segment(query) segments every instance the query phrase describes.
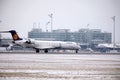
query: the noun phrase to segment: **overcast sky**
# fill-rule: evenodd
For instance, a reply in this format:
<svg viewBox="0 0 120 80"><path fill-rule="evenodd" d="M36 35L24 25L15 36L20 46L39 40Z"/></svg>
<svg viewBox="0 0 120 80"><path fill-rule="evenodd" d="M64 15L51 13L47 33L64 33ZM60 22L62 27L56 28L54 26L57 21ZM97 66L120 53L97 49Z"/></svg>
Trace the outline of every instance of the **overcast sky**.
<svg viewBox="0 0 120 80"><path fill-rule="evenodd" d="M50 21L50 17L47 15L53 13L53 29L71 29L71 31L76 31L82 28L87 28L87 24L89 24L88 28L93 29L102 29L102 31L111 32L113 32L113 21L111 18L111 17L116 16L116 42L120 42L120 4L120 0L0 0L0 31L13 29L17 31L19 35L23 37L27 37L27 33L33 28L33 23L36 23L36 28L39 26L37 26L40 22L40 26L39 27L43 29L45 31L47 22ZM50 23L48 26L48 29L50 29Z"/></svg>

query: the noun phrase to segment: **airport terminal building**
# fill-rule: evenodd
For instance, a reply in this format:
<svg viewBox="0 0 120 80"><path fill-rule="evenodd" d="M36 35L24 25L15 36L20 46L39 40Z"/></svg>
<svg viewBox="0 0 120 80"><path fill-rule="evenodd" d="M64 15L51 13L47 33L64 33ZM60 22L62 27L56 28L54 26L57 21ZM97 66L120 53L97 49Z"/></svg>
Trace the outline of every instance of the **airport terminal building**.
<svg viewBox="0 0 120 80"><path fill-rule="evenodd" d="M70 29L60 29L54 30L51 32L46 32L41 30L43 29L38 28L34 28L29 32L28 33L28 38L31 38L39 40L45 40L60 41L71 41L73 42L80 43L80 46L86 47L85 48L89 46L90 48L94 47L94 46L99 44L102 43L111 43L112 39L112 33L104 32L101 31L101 29L81 29L75 32L70 31ZM0 46L8 46L8 42L10 42L13 40L11 39L2 39L0 34Z"/></svg>
<svg viewBox="0 0 120 80"><path fill-rule="evenodd" d="M81 29L75 32L71 32L70 29L60 29L54 30L51 32L45 32L41 30L43 29L34 28L29 32L28 33L28 38L32 38L40 40L53 40L57 41L55 40L60 41L71 41L83 44L92 44L107 43L111 43L112 37L112 33L104 32L101 31L101 29Z"/></svg>

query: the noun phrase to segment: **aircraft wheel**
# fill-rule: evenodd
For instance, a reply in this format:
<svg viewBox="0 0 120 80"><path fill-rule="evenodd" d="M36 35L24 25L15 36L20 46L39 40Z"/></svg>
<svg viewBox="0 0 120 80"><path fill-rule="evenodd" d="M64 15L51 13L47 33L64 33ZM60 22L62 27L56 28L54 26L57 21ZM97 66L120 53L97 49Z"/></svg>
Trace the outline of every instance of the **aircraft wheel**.
<svg viewBox="0 0 120 80"><path fill-rule="evenodd" d="M39 53L39 49L36 49L36 53Z"/></svg>
<svg viewBox="0 0 120 80"><path fill-rule="evenodd" d="M78 50L76 50L76 53L78 53Z"/></svg>
<svg viewBox="0 0 120 80"><path fill-rule="evenodd" d="M47 53L48 53L48 50L46 48L44 52Z"/></svg>

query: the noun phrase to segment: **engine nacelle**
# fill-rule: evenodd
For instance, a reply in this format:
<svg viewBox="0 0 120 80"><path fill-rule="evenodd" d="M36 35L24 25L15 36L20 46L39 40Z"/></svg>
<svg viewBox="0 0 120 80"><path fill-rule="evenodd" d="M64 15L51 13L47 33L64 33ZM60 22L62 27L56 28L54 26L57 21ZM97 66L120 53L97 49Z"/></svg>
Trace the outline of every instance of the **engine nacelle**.
<svg viewBox="0 0 120 80"><path fill-rule="evenodd" d="M28 41L27 39L25 43L30 44L31 44L31 40L29 38Z"/></svg>
<svg viewBox="0 0 120 80"><path fill-rule="evenodd" d="M25 43L30 44L34 44L35 42L36 41L32 39L28 39L28 41L27 39Z"/></svg>

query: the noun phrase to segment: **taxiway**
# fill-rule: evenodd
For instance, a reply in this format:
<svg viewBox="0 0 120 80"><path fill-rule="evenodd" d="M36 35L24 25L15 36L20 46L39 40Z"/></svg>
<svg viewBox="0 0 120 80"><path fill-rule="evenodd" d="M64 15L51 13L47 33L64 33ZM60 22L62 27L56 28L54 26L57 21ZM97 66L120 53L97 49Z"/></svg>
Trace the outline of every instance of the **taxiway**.
<svg viewBox="0 0 120 80"><path fill-rule="evenodd" d="M0 80L89 80L120 80L120 54L82 54L47 54L23 53L14 53L10 52L12 53L0 53Z"/></svg>

